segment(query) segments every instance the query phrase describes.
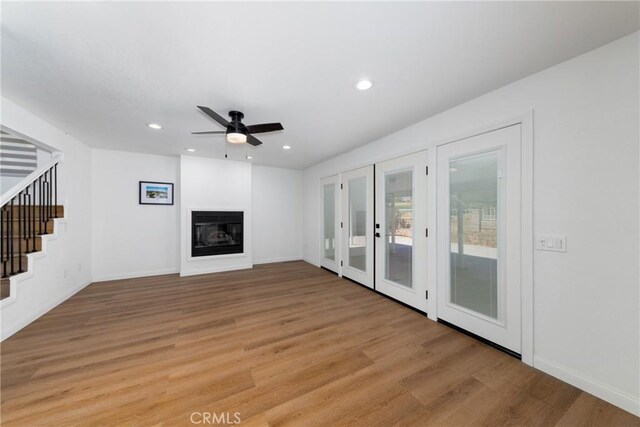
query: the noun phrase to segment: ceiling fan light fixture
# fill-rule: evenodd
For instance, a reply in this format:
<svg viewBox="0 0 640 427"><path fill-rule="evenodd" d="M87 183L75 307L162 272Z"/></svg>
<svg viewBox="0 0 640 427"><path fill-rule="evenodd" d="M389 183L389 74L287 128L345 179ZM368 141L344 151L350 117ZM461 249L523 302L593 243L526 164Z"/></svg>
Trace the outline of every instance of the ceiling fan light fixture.
<svg viewBox="0 0 640 427"><path fill-rule="evenodd" d="M229 143L235 144L246 143L247 141L247 135L242 133L235 132L231 132L226 134L226 138Z"/></svg>

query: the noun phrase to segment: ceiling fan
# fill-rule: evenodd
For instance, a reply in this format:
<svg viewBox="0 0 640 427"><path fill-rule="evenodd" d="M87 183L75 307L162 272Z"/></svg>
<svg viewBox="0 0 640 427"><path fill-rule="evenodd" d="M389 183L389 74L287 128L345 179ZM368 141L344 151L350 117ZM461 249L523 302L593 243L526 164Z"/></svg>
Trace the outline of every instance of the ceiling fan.
<svg viewBox="0 0 640 427"><path fill-rule="evenodd" d="M230 111L229 115L232 121L228 121L208 107L200 106L196 106L202 111L215 121L226 127L226 131L215 131L193 132L191 134L226 134L226 138L228 142L236 144L243 143L248 143L254 146L260 145L263 143L252 135L254 134L283 130L283 126L279 123L270 123L251 125L247 126L242 123L244 116L243 112L235 111Z"/></svg>

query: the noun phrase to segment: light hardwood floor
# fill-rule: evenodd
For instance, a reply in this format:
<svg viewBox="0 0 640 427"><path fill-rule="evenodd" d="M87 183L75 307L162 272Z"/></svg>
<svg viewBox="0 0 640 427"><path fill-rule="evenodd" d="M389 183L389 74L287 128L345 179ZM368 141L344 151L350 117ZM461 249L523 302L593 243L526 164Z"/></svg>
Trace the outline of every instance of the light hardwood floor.
<svg viewBox="0 0 640 427"><path fill-rule="evenodd" d="M243 425L451 425L564 425L639 426L639 419L584 392L529 367L511 357L344 279L300 261L257 266L250 270L181 278L174 275L106 282L92 285L1 344L2 426L71 425L191 425L191 413L230 413L230 422L238 412Z"/></svg>

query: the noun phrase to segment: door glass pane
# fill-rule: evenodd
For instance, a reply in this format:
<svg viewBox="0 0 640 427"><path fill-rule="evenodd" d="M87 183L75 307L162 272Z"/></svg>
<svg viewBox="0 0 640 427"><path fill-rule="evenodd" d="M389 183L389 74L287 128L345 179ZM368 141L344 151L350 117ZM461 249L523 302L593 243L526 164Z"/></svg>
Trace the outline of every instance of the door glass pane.
<svg viewBox="0 0 640 427"><path fill-rule="evenodd" d="M450 257L451 267L450 302L498 320L498 279L497 275L499 222L498 213L498 178L499 166L498 151L456 159L449 162L450 190Z"/></svg>
<svg viewBox="0 0 640 427"><path fill-rule="evenodd" d="M413 170L385 174L385 217L386 221L385 228L385 279L412 288L413 232Z"/></svg>
<svg viewBox="0 0 640 427"><path fill-rule="evenodd" d="M323 201L324 213L323 211L324 219L324 237L323 241L324 257L331 260L335 260L335 188L335 184L326 184L324 187Z"/></svg>
<svg viewBox="0 0 640 427"><path fill-rule="evenodd" d="M366 250L366 196L366 177L357 177L359 178L350 179L348 183L349 199L349 231L349 251L348 258L349 266L366 272L366 258L365 254Z"/></svg>

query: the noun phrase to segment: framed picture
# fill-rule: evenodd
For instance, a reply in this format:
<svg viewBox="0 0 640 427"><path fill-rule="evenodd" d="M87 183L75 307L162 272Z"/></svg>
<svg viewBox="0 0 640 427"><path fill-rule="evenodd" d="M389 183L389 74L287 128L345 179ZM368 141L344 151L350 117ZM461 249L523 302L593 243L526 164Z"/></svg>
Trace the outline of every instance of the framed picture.
<svg viewBox="0 0 640 427"><path fill-rule="evenodd" d="M174 183L143 181L139 181L139 204L150 205L174 205Z"/></svg>

